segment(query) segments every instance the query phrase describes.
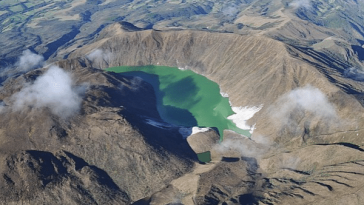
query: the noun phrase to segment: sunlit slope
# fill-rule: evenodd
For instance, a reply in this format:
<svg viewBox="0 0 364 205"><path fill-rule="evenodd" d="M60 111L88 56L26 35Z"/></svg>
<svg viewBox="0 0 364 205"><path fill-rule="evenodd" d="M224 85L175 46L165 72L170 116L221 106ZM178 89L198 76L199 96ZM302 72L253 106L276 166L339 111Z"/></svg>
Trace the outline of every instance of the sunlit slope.
<svg viewBox="0 0 364 205"><path fill-rule="evenodd" d="M310 85L319 89L334 101L348 95L341 90L344 82L340 80L340 73L332 72L330 67L305 54L294 48L276 40L261 36L246 36L234 34L214 33L210 32L185 30L181 31L155 31L151 30L132 32L125 31L119 23L104 29L94 43L83 47L72 53L69 57L84 57L96 49L110 53L110 58L100 60L98 64L94 61L90 62L94 67L102 68L126 65L130 66L145 65L163 65L188 69L203 75L220 85L221 91L228 94L233 107L246 106L250 107L263 105L263 108L247 124L251 126L256 123L256 131L273 137L282 136L279 127L275 126L268 117L273 112L269 108L279 97L298 87ZM340 116L351 119L356 119L356 114L348 109L350 107L361 110L360 105L353 97L345 97L343 102L339 102L336 106ZM328 132L318 129L313 129L310 133L316 136ZM312 127L318 126L324 122L318 121L313 123ZM355 123L348 123L347 126L355 128ZM331 127L338 132L338 127ZM287 139L293 137L287 134ZM302 127L305 121L301 120Z"/></svg>
<svg viewBox="0 0 364 205"><path fill-rule="evenodd" d="M296 87L300 84L318 84L322 76L315 68L290 56L284 43L262 36L246 36L234 34L214 33L202 31L192 31L188 30L178 31L155 31L151 30L135 32L125 32L118 23L105 29L94 43L81 48L71 54L69 58L86 56L96 48L110 53L112 57L100 60L100 64L93 63L93 67L104 68L126 65L130 66L145 65L163 65L188 69L207 77L220 85L222 92L229 93L233 106L258 106L262 104L268 104L273 100L277 99L279 95Z"/></svg>

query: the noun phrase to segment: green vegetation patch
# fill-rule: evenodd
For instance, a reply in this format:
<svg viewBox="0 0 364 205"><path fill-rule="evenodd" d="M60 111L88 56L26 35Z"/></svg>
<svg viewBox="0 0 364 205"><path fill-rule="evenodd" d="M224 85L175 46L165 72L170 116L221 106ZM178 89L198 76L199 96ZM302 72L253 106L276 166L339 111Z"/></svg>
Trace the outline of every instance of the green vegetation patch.
<svg viewBox="0 0 364 205"><path fill-rule="evenodd" d="M182 70L173 67L159 66L142 66L138 67L122 66L106 69L109 71L142 78L153 86L157 97L157 107L161 117L165 121L174 125L191 127L195 126L206 127L214 127L218 128L220 136L223 137L223 130L228 129L249 137L250 135L249 131L238 128L232 121L226 118L234 113L232 110L228 98L221 97L219 85L203 76L195 73L190 70Z"/></svg>

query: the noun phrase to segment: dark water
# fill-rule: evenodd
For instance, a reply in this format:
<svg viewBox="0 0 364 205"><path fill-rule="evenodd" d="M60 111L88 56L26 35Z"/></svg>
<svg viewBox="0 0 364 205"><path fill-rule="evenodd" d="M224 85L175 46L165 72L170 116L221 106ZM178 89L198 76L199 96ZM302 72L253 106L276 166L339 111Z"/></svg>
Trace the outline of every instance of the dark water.
<svg viewBox="0 0 364 205"><path fill-rule="evenodd" d="M195 73L189 70L182 70L173 67L159 66L143 66L135 67L124 66L120 67L114 67L106 70L142 78L153 86L156 93L158 110L163 120L169 123L182 126L216 127L223 138L223 130L228 129L250 137L249 131L240 129L230 120L226 118L234 113L230 106L228 98L221 97L219 85L203 76Z"/></svg>

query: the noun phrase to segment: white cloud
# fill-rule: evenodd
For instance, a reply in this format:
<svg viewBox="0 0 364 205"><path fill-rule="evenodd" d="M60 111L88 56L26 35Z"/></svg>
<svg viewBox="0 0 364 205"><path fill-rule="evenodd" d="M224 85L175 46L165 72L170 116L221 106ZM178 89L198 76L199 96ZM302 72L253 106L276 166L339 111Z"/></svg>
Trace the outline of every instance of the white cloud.
<svg viewBox="0 0 364 205"><path fill-rule="evenodd" d="M251 139L258 144L265 146L271 146L273 143L272 139L269 138L265 136L261 135L257 134L259 135L252 135Z"/></svg>
<svg viewBox="0 0 364 205"><path fill-rule="evenodd" d="M279 163L281 168L296 169L299 164L301 163L301 159L297 157L291 156L284 156L286 157L282 157L280 163Z"/></svg>
<svg viewBox="0 0 364 205"><path fill-rule="evenodd" d="M29 50L25 50L20 58L16 65L20 68L18 69L24 72L28 71L32 69L38 68L42 66L43 66L44 60L43 56L33 53Z"/></svg>
<svg viewBox="0 0 364 205"><path fill-rule="evenodd" d="M223 15L231 17L236 16L238 14L239 10L237 7L239 6L236 5L231 5L224 7L222 10Z"/></svg>
<svg viewBox="0 0 364 205"><path fill-rule="evenodd" d="M110 62L111 64L112 54L108 51L104 51L100 49L96 49L94 50L86 56L89 60L93 62L95 65L100 67L100 69L103 63L109 64Z"/></svg>
<svg viewBox="0 0 364 205"><path fill-rule="evenodd" d="M12 109L16 111L20 111L26 106L30 106L34 108L39 108L46 107L50 109L52 113L59 116L59 117L66 118L78 112L80 108L82 99L79 92L85 92L85 88L81 89L76 87L74 87L72 79L71 74L56 66L52 66L41 76L36 79L35 82L27 86L26 86L17 93L14 94L11 98L13 102Z"/></svg>
<svg viewBox="0 0 364 205"><path fill-rule="evenodd" d="M315 114L319 116L326 117L336 117L336 113L335 109L332 104L328 101L327 97L317 88L309 85L302 88L298 88L288 93L281 97L278 101L279 101L280 109L275 111L277 111L276 114L281 119L289 115L294 108L298 108L306 110Z"/></svg>
<svg viewBox="0 0 364 205"><path fill-rule="evenodd" d="M241 156L250 157L256 157L262 154L263 152L263 150L259 149L260 148L254 146L250 146L242 141L238 139L235 140L231 139L225 139L218 145L217 150L220 151L222 153L232 152L236 152L240 154Z"/></svg>
<svg viewBox="0 0 364 205"><path fill-rule="evenodd" d="M35 69L43 66L44 62L44 60L43 56L39 55L34 53L29 50L25 50L19 58L17 62L14 64L15 68L11 68L11 67L6 68L0 73L0 77L8 76L6 77L8 77L17 73L23 73L33 69Z"/></svg>
<svg viewBox="0 0 364 205"><path fill-rule="evenodd" d="M289 5L290 6L294 8L294 9L301 8L301 7L304 8L308 9L312 7L311 0L296 0L292 1Z"/></svg>
<svg viewBox="0 0 364 205"><path fill-rule="evenodd" d="M359 68L352 67L350 68L345 70L344 75L345 77L350 78L357 81L364 81L364 71L357 69Z"/></svg>
<svg viewBox="0 0 364 205"><path fill-rule="evenodd" d="M305 116L305 122L309 122L315 119L321 123L328 125L332 123L337 123L339 119L334 106L330 103L326 96L319 89L309 85L302 88L298 88L293 90L279 98L276 103L269 108L273 122L278 126L283 126L287 128L292 132L296 132L295 130L301 132L298 125L300 120L302 120Z"/></svg>
<svg viewBox="0 0 364 205"><path fill-rule="evenodd" d="M270 139L264 136L258 135L254 136L250 139L244 137L238 136L231 136L227 134L225 134L223 141L218 143L214 146L213 150L223 156L234 156L238 157L238 156L258 158L262 157L268 150L272 147L273 143Z"/></svg>

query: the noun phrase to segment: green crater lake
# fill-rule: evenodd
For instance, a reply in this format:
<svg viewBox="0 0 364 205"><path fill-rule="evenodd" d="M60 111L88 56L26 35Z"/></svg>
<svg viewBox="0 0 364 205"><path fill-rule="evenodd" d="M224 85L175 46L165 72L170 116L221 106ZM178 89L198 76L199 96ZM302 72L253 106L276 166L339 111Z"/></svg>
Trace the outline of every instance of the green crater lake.
<svg viewBox="0 0 364 205"><path fill-rule="evenodd" d="M190 127L196 126L203 127L216 127L219 132L221 141L223 137L223 130L228 129L249 137L250 135L249 131L240 129L230 120L226 118L234 113L230 106L228 98L221 97L220 89L218 84L201 75L197 74L190 70L181 70L175 67L157 66L150 66L125 66L108 68L107 71L118 73L122 73L129 76L139 77L152 85L155 91L157 102L157 108L161 117L165 122L176 125Z"/></svg>

